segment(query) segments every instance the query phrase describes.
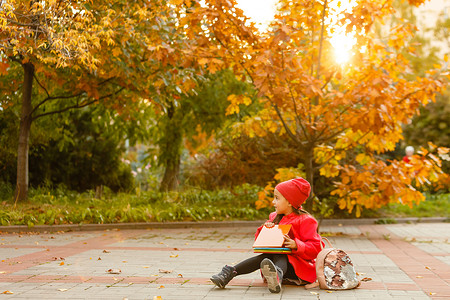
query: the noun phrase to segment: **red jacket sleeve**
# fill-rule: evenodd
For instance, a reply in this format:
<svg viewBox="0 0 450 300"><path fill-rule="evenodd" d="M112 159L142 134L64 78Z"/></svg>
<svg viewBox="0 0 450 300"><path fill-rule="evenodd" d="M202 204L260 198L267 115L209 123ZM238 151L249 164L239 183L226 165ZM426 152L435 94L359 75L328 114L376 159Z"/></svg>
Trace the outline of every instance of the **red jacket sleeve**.
<svg viewBox="0 0 450 300"><path fill-rule="evenodd" d="M307 215L294 224L294 231L295 241L297 245L297 249L292 250L292 255L296 255L303 259L308 260L312 260L316 258L318 254L321 250L321 239L317 231L317 221L312 217Z"/></svg>
<svg viewBox="0 0 450 300"><path fill-rule="evenodd" d="M257 228L255 235L255 241L258 236L264 225L263 223L261 226ZM276 212L272 212L269 216L268 222L269 221L273 221L276 216Z"/></svg>

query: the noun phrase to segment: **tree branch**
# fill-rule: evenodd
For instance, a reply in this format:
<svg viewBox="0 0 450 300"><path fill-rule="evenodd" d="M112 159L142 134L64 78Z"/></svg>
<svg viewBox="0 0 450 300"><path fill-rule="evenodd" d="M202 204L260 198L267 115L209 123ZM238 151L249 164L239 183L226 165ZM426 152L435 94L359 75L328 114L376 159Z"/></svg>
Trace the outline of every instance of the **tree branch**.
<svg viewBox="0 0 450 300"><path fill-rule="evenodd" d="M296 137L288 127L283 118L280 111L279 110L278 106L274 103L273 106L277 113L289 137L297 144L301 144L297 139Z"/></svg>
<svg viewBox="0 0 450 300"><path fill-rule="evenodd" d="M110 97L119 93L125 88L123 87L117 91L113 93L103 96L98 99L94 99L94 100L83 103L70 106L57 110L44 113L38 115L34 117L33 116L33 121L41 117L54 114L61 113L67 111L71 109L75 109L84 107L99 101L100 100Z"/></svg>
<svg viewBox="0 0 450 300"><path fill-rule="evenodd" d="M32 114L42 105L46 102L52 100L64 99L68 99L78 97L84 94L85 93L84 91L77 94L68 96L59 96L53 97L49 96L43 100L38 104L34 107L31 113Z"/></svg>
<svg viewBox="0 0 450 300"><path fill-rule="evenodd" d="M34 73L34 78L40 87L44 90L47 95L47 97L50 97L50 95L48 91L39 81L35 74Z"/></svg>
<svg viewBox="0 0 450 300"><path fill-rule="evenodd" d="M316 78L318 79L320 75L321 59L323 44L323 39L325 23L325 18L327 6L327 0L324 1L324 5L322 16L322 24L321 31L319 48L318 61L317 65Z"/></svg>

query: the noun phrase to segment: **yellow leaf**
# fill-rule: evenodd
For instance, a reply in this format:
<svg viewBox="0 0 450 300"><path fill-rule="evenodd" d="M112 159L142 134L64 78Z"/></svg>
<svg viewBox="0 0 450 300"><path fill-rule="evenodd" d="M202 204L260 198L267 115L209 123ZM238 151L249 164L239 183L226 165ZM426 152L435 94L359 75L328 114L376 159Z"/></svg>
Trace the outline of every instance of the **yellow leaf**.
<svg viewBox="0 0 450 300"><path fill-rule="evenodd" d="M114 57L118 57L122 52L120 48L117 47L113 49L112 52L112 53Z"/></svg>
<svg viewBox="0 0 450 300"><path fill-rule="evenodd" d="M209 60L206 58L200 58L198 61L199 64L202 65L206 65L207 64Z"/></svg>

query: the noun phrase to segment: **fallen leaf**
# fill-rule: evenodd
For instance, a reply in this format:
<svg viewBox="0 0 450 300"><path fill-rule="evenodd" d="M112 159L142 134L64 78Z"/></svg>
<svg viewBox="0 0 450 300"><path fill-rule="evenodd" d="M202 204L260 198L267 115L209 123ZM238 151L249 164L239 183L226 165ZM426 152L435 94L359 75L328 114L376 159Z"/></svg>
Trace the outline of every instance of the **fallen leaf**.
<svg viewBox="0 0 450 300"><path fill-rule="evenodd" d="M326 290L328 291L325 292L329 293L333 293L333 291Z"/></svg>
<svg viewBox="0 0 450 300"><path fill-rule="evenodd" d="M61 266L65 264L66 263L62 262L59 264Z"/></svg>
<svg viewBox="0 0 450 300"><path fill-rule="evenodd" d="M1 293L4 294L12 294L14 293L8 290L5 291Z"/></svg>
<svg viewBox="0 0 450 300"><path fill-rule="evenodd" d="M52 257L52 260L56 261L57 260L61 260L62 261L66 259L62 257L57 258L59 257Z"/></svg>
<svg viewBox="0 0 450 300"><path fill-rule="evenodd" d="M6 271L0 271L0 274L6 274L8 272Z"/></svg>
<svg viewBox="0 0 450 300"><path fill-rule="evenodd" d="M415 277L417 278L422 278L424 277L419 275L417 276Z"/></svg>
<svg viewBox="0 0 450 300"><path fill-rule="evenodd" d="M121 272L121 270L119 269L109 269L105 272L112 274L120 274Z"/></svg>
<svg viewBox="0 0 450 300"><path fill-rule="evenodd" d="M164 244L164 242L160 242L159 244Z"/></svg>
<svg viewBox="0 0 450 300"><path fill-rule="evenodd" d="M427 266L424 268L431 270L431 268Z"/></svg>
<svg viewBox="0 0 450 300"><path fill-rule="evenodd" d="M170 255L171 258L174 258L178 257L178 253L177 255Z"/></svg>
<svg viewBox="0 0 450 300"><path fill-rule="evenodd" d="M155 296L154 295L153 300L162 300L162 297L160 296Z"/></svg>
<svg viewBox="0 0 450 300"><path fill-rule="evenodd" d="M159 289L164 288L166 287L162 285L157 288Z"/></svg>
<svg viewBox="0 0 450 300"><path fill-rule="evenodd" d="M179 278L183 278L183 275L182 274L178 274L177 277Z"/></svg>
<svg viewBox="0 0 450 300"><path fill-rule="evenodd" d="M359 275L357 276L362 275L360 276L367 274L365 273L360 273L356 272L356 275Z"/></svg>
<svg viewBox="0 0 450 300"><path fill-rule="evenodd" d="M186 242L185 245L189 245L190 244Z"/></svg>
<svg viewBox="0 0 450 300"><path fill-rule="evenodd" d="M103 250L103 253L110 253L112 251L107 250Z"/></svg>
<svg viewBox="0 0 450 300"><path fill-rule="evenodd" d="M363 277L365 278L361 279L361 281L365 282L370 281L373 279L369 277Z"/></svg>
<svg viewBox="0 0 450 300"><path fill-rule="evenodd" d="M154 274L150 275L154 277L158 277L160 275Z"/></svg>
<svg viewBox="0 0 450 300"><path fill-rule="evenodd" d="M123 263L127 263L127 261L122 261Z"/></svg>
<svg viewBox="0 0 450 300"><path fill-rule="evenodd" d="M69 289L62 288L57 290L63 292L64 292L68 290Z"/></svg>
<svg viewBox="0 0 450 300"><path fill-rule="evenodd" d="M149 266L142 266L142 268L149 268Z"/></svg>
<svg viewBox="0 0 450 300"><path fill-rule="evenodd" d="M429 292L429 295L436 295L438 293L433 292Z"/></svg>
<svg viewBox="0 0 450 300"><path fill-rule="evenodd" d="M164 273L168 274L173 272L174 271L170 270L159 269L159 273Z"/></svg>
<svg viewBox="0 0 450 300"><path fill-rule="evenodd" d="M100 257L96 260L102 260Z"/></svg>
<svg viewBox="0 0 450 300"><path fill-rule="evenodd" d="M315 292L309 292L314 295L319 295L319 293Z"/></svg>

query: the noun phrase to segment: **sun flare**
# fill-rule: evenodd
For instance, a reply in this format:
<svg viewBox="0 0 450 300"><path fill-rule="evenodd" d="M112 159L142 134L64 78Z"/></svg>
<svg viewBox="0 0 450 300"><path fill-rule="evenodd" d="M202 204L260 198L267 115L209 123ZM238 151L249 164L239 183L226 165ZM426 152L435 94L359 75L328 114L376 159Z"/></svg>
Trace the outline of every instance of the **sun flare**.
<svg viewBox="0 0 450 300"><path fill-rule="evenodd" d="M331 35L330 42L334 49L335 60L338 64L343 65L349 62L352 56L352 50L356 43L356 39L353 33L345 33L345 26L334 26L335 30ZM352 7L356 5L356 0L351 0L347 1L331 1L330 6L332 13L332 19L338 19L338 15L343 12L351 12Z"/></svg>
<svg viewBox="0 0 450 300"><path fill-rule="evenodd" d="M352 55L352 49L355 44L356 44L356 40L354 36L350 34L341 33L337 33L332 36L330 40L331 45L333 46L334 50L335 61L339 64L346 64L350 59Z"/></svg>
<svg viewBox="0 0 450 300"><path fill-rule="evenodd" d="M237 0L237 6L243 10L253 21L257 23L257 27L262 30L265 30L274 17L276 9L277 0ZM333 25L334 31L330 35L330 42L334 50L334 58L336 62L341 65L344 65L349 62L352 56L352 50L356 43L356 39L352 33L346 34L345 31L344 26ZM338 15L344 12L351 12L352 7L356 5L356 0L343 0L339 1L328 1L328 7L330 11L329 19L325 21L329 24L339 19Z"/></svg>

